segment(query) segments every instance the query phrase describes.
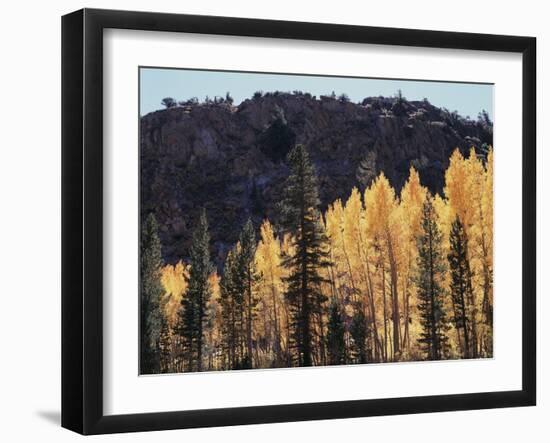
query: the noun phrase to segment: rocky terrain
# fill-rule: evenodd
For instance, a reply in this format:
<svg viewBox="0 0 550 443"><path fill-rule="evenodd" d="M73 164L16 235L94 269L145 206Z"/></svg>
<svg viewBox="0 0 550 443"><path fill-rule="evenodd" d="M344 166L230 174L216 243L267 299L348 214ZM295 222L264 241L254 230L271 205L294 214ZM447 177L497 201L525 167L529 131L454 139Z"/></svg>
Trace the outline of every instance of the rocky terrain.
<svg viewBox="0 0 550 443"><path fill-rule="evenodd" d="M410 164L419 170L422 183L433 192L442 192L446 167L451 152L457 147L465 153L473 146L480 155L484 155L487 145L492 145L492 123L485 117L475 121L462 118L457 113L438 108L425 101L408 101L400 97L368 97L358 104L350 102L346 97L322 96L318 98L298 92L292 93L257 93L237 106L223 100L206 103L186 103L142 116L140 124L141 198L141 217L153 211L159 223L164 258L168 263L187 258L194 224L202 207L206 208L212 239L212 257L219 266L227 251L237 239L241 228L249 216L258 225L265 216L276 223L278 218L277 203L281 198L282 185L288 173L285 157L293 145L300 143L307 147L319 177L320 195L323 209L337 198L346 199L354 185L362 191L381 170L398 191L407 179Z"/></svg>

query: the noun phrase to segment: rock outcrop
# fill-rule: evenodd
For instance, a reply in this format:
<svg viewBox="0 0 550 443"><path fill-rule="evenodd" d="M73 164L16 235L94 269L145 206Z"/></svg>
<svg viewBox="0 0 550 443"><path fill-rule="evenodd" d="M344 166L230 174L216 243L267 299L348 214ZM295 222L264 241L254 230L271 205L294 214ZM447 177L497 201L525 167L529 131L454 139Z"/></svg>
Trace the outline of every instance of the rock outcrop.
<svg viewBox="0 0 550 443"><path fill-rule="evenodd" d="M345 98L325 97L315 98L308 94L269 93L258 94L235 107L228 103L193 104L169 108L142 116L140 125L141 141L141 217L153 211L159 223L164 258L168 263L187 258L194 224L202 207L206 208L212 240L212 257L218 265L223 262L227 251L237 239L241 228L249 216L258 225L265 216L276 223L278 218L277 204L281 199L282 186L288 173L285 156L297 142L305 145L316 168L319 179L321 204L323 208L338 198L346 199L354 185L363 191L377 174L383 171L398 192L406 181L411 164L419 171L422 183L433 192L442 192L450 154L457 146L464 154L473 146L480 155L484 155L487 145L492 145L492 123L486 119L472 121L431 105L428 101L412 102L399 98L369 97L360 104L352 103Z"/></svg>

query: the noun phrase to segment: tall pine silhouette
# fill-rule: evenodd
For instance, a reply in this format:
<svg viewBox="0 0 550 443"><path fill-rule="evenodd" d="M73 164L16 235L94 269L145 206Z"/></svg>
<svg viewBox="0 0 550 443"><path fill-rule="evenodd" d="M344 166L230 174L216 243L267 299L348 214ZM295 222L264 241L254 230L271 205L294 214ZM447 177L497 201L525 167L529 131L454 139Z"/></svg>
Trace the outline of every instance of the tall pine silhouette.
<svg viewBox="0 0 550 443"><path fill-rule="evenodd" d="M161 250L161 245L158 235L158 227L154 214L149 214L144 223L140 240L140 246L141 252L140 257L141 291L140 318L140 372L144 374L156 373L160 372L160 341L163 316L161 312L161 300L163 289L160 280L160 270L162 265Z"/></svg>
<svg viewBox="0 0 550 443"><path fill-rule="evenodd" d="M328 254L326 250L326 237L320 222L320 217L318 209L319 201L316 174L306 149L301 145L296 145L289 153L287 157L290 174L286 181L284 195L282 203L282 224L284 229L291 237L293 253L283 257L283 264L288 271L286 297L292 313L293 344L297 352L297 362L299 366L312 366L313 339L313 317L320 312L326 299L321 292L321 283L325 281L321 274L321 268L328 266Z"/></svg>
<svg viewBox="0 0 550 443"><path fill-rule="evenodd" d="M369 336L369 332L367 322L367 318L365 314L365 308L363 303L359 302L355 304L355 311L351 321L350 332L353 339L353 356L357 362L362 364L367 362L368 349L367 348L367 340Z"/></svg>
<svg viewBox="0 0 550 443"><path fill-rule="evenodd" d="M221 328L222 336L222 348L224 356L224 369L237 369L241 367L242 355L242 345L243 317L244 285L239 270L240 242L233 249L229 251L225 261L223 274L220 281Z"/></svg>
<svg viewBox="0 0 550 443"><path fill-rule="evenodd" d="M187 291L182 300L181 319L181 327L180 331L183 339L184 357L187 364L187 371L202 371L202 358L204 331L203 332L207 311L207 304L211 294L211 290L209 282L209 276L213 269L210 259L209 245L210 237L208 231L208 225L205 211L203 210L200 216L198 224L194 232L190 254L190 267Z"/></svg>
<svg viewBox="0 0 550 443"><path fill-rule="evenodd" d="M240 269L242 273L242 280L244 284L244 307L245 309L244 316L246 320L246 355L243 364L243 369L252 368L253 344L253 320L255 316L255 308L258 302L257 296L254 293L253 288L258 279L255 265L256 239L254 228L250 218L246 223L240 236L240 241L241 247L239 259Z"/></svg>
<svg viewBox="0 0 550 443"><path fill-rule="evenodd" d="M450 250L448 258L451 277L450 288L454 311L454 320L455 326L458 331L462 331L462 341L460 344L465 358L477 357L476 348L476 330L473 315L474 311L472 279L472 275L468 255L468 243L466 234L458 215L452 224L449 240L450 240Z"/></svg>
<svg viewBox="0 0 550 443"><path fill-rule="evenodd" d="M330 304L328 318L327 347L329 359L329 364L334 365L340 365L346 363L346 349L344 337L345 331L342 309L341 309L337 300L333 299Z"/></svg>
<svg viewBox="0 0 550 443"><path fill-rule="evenodd" d="M241 233L239 242L235 246L228 254L225 262L224 271L220 283L220 299L223 336L223 344L225 356L225 366L229 369L247 369L252 368L253 347L253 322L255 318L255 310L258 300L254 287L259 277L255 265L256 242L255 233L251 220L248 220Z"/></svg>
<svg viewBox="0 0 550 443"><path fill-rule="evenodd" d="M418 340L428 359L437 360L447 357L448 348L448 338L446 334L447 329L444 302L444 290L442 286L442 281L446 270L442 250L442 235L437 222L437 216L433 204L432 196L427 196L422 209L421 230L417 243L418 249L417 267L418 307L422 332Z"/></svg>

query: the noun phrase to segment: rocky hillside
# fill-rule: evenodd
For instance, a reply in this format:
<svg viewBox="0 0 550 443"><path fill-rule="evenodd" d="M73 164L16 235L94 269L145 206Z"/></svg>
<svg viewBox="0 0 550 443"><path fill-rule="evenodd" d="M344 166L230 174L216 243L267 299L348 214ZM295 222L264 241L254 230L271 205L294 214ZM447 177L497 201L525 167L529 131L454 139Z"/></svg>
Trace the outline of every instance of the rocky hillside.
<svg viewBox="0 0 550 443"><path fill-rule="evenodd" d="M381 170L398 191L407 179L410 164L420 171L421 182L433 192L442 192L445 171L451 151L458 146L464 153L473 145L481 156L492 141L492 123L486 119L471 121L432 105L427 101L416 102L399 98L369 97L360 104L350 102L346 97L315 97L297 92L293 94L283 93L256 94L236 107L227 102L186 104L151 113L141 118L141 217L153 210L159 223L164 258L168 263L187 257L193 228L201 207L205 207L210 224L213 257L218 265L222 262L228 248L237 240L240 229L249 216L258 225L265 216L276 223L278 217L276 203L280 201L283 182L288 173L284 157L295 143L307 146L319 177L321 201L323 208L338 198L346 199L354 185L362 191Z"/></svg>

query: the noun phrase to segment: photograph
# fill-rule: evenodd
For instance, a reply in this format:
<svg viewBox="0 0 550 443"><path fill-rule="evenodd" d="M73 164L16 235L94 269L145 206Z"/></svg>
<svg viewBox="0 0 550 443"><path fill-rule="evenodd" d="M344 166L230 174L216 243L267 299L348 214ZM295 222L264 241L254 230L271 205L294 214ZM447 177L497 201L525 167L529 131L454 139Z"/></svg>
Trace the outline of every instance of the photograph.
<svg viewBox="0 0 550 443"><path fill-rule="evenodd" d="M151 374L493 358L493 85L487 84L140 67L139 71L140 289L140 375Z"/></svg>

